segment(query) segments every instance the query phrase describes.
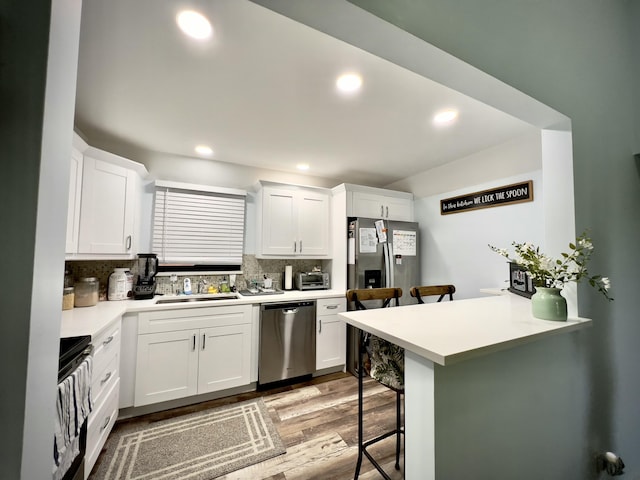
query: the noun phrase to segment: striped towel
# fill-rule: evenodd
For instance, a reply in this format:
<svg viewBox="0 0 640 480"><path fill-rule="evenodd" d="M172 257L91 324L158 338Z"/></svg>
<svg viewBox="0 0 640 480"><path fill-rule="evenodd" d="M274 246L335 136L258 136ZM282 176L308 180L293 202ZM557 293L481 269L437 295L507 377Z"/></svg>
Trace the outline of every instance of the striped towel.
<svg viewBox="0 0 640 480"><path fill-rule="evenodd" d="M78 367L75 371L59 384L57 393L54 438L54 450L53 454L54 460L53 471L55 480L62 477L66 472L79 452L79 436L82 425L94 407L91 395L92 356L88 356Z"/></svg>

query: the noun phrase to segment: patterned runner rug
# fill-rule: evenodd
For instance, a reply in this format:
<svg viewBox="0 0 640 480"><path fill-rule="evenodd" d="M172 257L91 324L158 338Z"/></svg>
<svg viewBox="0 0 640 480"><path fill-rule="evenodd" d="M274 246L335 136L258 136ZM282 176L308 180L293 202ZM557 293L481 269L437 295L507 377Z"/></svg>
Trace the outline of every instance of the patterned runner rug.
<svg viewBox="0 0 640 480"><path fill-rule="evenodd" d="M193 480L208 480L285 453L282 442L270 418L263 400L259 398L235 404L185 415L144 425L132 425L114 429L106 443L97 468L90 477L90 480L166 480L188 479Z"/></svg>

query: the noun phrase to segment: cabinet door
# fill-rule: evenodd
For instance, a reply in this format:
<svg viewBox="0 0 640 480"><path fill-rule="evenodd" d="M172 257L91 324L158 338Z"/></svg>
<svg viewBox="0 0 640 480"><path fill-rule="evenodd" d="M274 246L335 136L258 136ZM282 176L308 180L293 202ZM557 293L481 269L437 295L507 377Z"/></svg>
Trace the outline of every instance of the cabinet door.
<svg viewBox="0 0 640 480"><path fill-rule="evenodd" d="M91 471L117 419L118 415L119 380L117 379L101 400L94 403L94 409L89 415L87 427L86 448L84 472L84 480L88 478Z"/></svg>
<svg viewBox="0 0 640 480"><path fill-rule="evenodd" d="M342 298L338 299L320 299L317 303L316 336L316 370L342 365L346 364L346 324L338 318L338 313L346 311L346 300Z"/></svg>
<svg viewBox="0 0 640 480"><path fill-rule="evenodd" d="M135 406L140 406L189 396L197 393L198 356L199 350L199 331L194 329L189 331L177 331L139 335L138 340L136 367Z"/></svg>
<svg viewBox="0 0 640 480"><path fill-rule="evenodd" d="M128 169L86 156L84 157L78 254L132 254L135 206L135 172Z"/></svg>
<svg viewBox="0 0 640 480"><path fill-rule="evenodd" d="M413 208L413 202L411 199L363 192L353 192L353 202L351 211L353 216L359 217L376 218L401 221L414 221Z"/></svg>
<svg viewBox="0 0 640 480"><path fill-rule="evenodd" d="M298 206L298 244L297 253L301 255L308 256L327 255L329 252L329 231L330 227L329 216L330 207L328 194L313 192L303 192L299 193L297 204Z"/></svg>
<svg viewBox="0 0 640 480"><path fill-rule="evenodd" d="M277 189L265 187L262 193L263 197L262 228L262 253L276 255L292 255L297 247L296 243L297 239L297 210L295 192L283 189Z"/></svg>
<svg viewBox="0 0 640 480"><path fill-rule="evenodd" d="M198 393L200 394L240 386L250 384L251 362L251 324L241 324L207 328L200 330L200 346L198 384Z"/></svg>
<svg viewBox="0 0 640 480"><path fill-rule="evenodd" d="M385 218L390 220L403 221L414 221L413 207L413 203L412 199L391 197L386 197L384 201L385 203Z"/></svg>
<svg viewBox="0 0 640 480"><path fill-rule="evenodd" d="M70 165L70 171L69 194L65 253L76 253L78 248L79 230L81 199L82 176L83 166L83 156L81 152L75 148L72 148L72 153Z"/></svg>
<svg viewBox="0 0 640 480"><path fill-rule="evenodd" d="M384 200L383 196L362 192L353 192L353 196L352 215L356 217L376 218L380 219L385 218Z"/></svg>

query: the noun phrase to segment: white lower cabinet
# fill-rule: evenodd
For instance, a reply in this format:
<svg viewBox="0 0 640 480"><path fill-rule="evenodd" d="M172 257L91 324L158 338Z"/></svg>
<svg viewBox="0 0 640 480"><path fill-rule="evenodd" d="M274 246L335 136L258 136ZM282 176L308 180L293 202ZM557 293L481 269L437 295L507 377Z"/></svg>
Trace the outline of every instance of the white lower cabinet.
<svg viewBox="0 0 640 480"><path fill-rule="evenodd" d="M316 370L343 365L346 363L346 325L343 321L339 319L338 314L346 311L346 298L330 298L328 299L318 299L316 306Z"/></svg>
<svg viewBox="0 0 640 480"><path fill-rule="evenodd" d="M143 335L139 335L137 352L135 406L145 405L197 394L198 355L197 338L199 331L175 331Z"/></svg>
<svg viewBox="0 0 640 480"><path fill-rule="evenodd" d="M93 356L92 384L91 388L93 404L93 409L88 418L85 463L85 479L87 479L118 416L119 394L119 373L121 333L121 318L112 323L101 333L92 338Z"/></svg>
<svg viewBox="0 0 640 480"><path fill-rule="evenodd" d="M138 342L137 346L134 407L140 406L251 384L252 349L254 330L250 305L224 307L213 307L140 313L138 323Z"/></svg>
<svg viewBox="0 0 640 480"><path fill-rule="evenodd" d="M251 328L251 324L243 324L207 328L200 332L200 338L203 342L199 358L198 385L198 393L204 393L244 385L250 383Z"/></svg>
<svg viewBox="0 0 640 480"><path fill-rule="evenodd" d="M96 405L94 410L89 417L87 429L87 435L85 461L85 480L87 479L118 417L119 387L119 379L116 380L100 403Z"/></svg>

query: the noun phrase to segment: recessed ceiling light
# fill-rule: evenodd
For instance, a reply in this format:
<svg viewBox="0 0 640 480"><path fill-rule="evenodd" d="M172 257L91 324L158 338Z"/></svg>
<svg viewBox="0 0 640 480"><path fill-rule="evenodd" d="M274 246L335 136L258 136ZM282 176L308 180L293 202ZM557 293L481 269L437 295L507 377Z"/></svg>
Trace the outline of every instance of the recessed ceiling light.
<svg viewBox="0 0 640 480"><path fill-rule="evenodd" d="M458 116L458 112L455 110L447 110L437 113L434 117L434 123L441 125L452 123Z"/></svg>
<svg viewBox="0 0 640 480"><path fill-rule="evenodd" d="M214 153L211 147L204 145L199 145L195 147L196 154L197 153L206 156L210 156Z"/></svg>
<svg viewBox="0 0 640 480"><path fill-rule="evenodd" d="M336 85L339 90L344 93L352 93L356 92L361 88L362 84L362 78L359 74L355 73L347 73L339 76L336 82Z"/></svg>
<svg viewBox="0 0 640 480"><path fill-rule="evenodd" d="M302 163L297 165L296 166L296 167L298 170L305 171L309 170L310 166L308 164L304 164Z"/></svg>
<svg viewBox="0 0 640 480"><path fill-rule="evenodd" d="M198 12L187 10L179 13L176 18L177 23L181 30L187 35L198 40L202 40L210 37L212 33L212 28L208 19Z"/></svg>

